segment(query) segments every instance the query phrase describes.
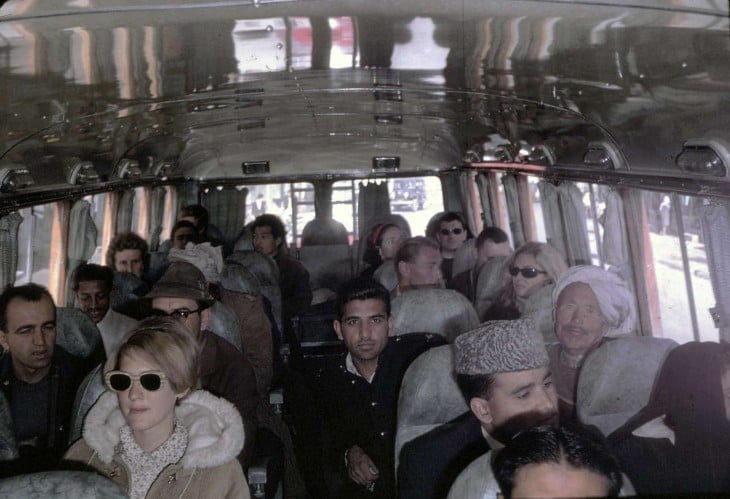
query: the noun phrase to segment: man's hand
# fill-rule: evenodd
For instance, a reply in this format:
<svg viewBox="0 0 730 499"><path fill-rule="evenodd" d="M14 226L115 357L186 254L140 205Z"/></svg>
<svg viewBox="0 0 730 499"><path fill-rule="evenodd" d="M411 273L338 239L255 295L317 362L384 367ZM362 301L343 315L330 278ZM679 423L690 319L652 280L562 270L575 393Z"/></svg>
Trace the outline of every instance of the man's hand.
<svg viewBox="0 0 730 499"><path fill-rule="evenodd" d="M364 486L370 486L376 481L379 476L379 471L373 462L369 457L359 446L354 445L347 451L347 462L348 474L353 481Z"/></svg>

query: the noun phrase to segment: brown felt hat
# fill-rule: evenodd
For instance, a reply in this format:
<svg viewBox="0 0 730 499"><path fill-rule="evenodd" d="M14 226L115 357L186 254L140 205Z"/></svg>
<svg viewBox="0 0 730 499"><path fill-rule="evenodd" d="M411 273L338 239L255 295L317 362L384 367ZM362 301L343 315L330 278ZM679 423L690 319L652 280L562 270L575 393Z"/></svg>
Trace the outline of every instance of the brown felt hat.
<svg viewBox="0 0 730 499"><path fill-rule="evenodd" d="M143 299L150 300L157 298L182 298L195 300L200 304L201 308L206 308L211 306L215 301L214 297L209 293L207 282L203 274L196 266L184 261L176 261L171 263L161 278L153 285L152 290Z"/></svg>

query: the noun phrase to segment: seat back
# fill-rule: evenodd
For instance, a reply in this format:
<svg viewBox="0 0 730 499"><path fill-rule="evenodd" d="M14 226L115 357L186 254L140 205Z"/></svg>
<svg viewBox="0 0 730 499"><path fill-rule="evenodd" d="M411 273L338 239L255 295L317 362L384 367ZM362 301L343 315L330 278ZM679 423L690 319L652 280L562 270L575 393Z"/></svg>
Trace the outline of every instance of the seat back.
<svg viewBox="0 0 730 499"><path fill-rule="evenodd" d="M260 288L260 292L270 303L278 331L282 331L282 314L281 291L279 285L279 272L277 264L272 258L253 251L234 251L226 260L224 268L224 274L228 265L239 265L245 268L251 275L255 277ZM222 274L221 279L221 285L227 289L238 292L254 294L242 287L235 289L231 289L224 282ZM240 282L243 283L244 277L251 278L240 274Z"/></svg>
<svg viewBox="0 0 730 499"><path fill-rule="evenodd" d="M620 336L606 342L589 354L585 360L579 375L576 398L577 413L580 421L586 424L596 426L604 435L608 435L621 426L647 404L657 375L667 355L677 344L672 340L661 338L626 336Z"/></svg>
<svg viewBox="0 0 730 499"><path fill-rule="evenodd" d="M477 275L474 299L474 305L480 319L484 321L486 311L496 302L499 297L502 287L502 270L508 256L497 256L489 259L482 267Z"/></svg>
<svg viewBox="0 0 730 499"><path fill-rule="evenodd" d="M73 355L82 358L87 358L98 353L104 349L101 335L97 327L87 314L77 308L58 307L56 311L56 323L57 327L56 338L56 343Z"/></svg>
<svg viewBox="0 0 730 499"><path fill-rule="evenodd" d="M103 364L100 364L91 371L86 376L77 389L76 396L72 408L69 437L69 443L73 443L82 436L83 425L86 415L106 389L103 382Z"/></svg>
<svg viewBox="0 0 730 499"><path fill-rule="evenodd" d="M395 448L396 461L400 454L400 450L405 443L457 417L469 409L457 385L453 368L453 345L441 345L424 352L413 361L404 375L399 394Z"/></svg>
<svg viewBox="0 0 730 499"><path fill-rule="evenodd" d="M452 271L452 276L455 276L465 271L470 270L473 268L476 262L477 253L475 245L476 238L472 238L466 240L457 250L454 257Z"/></svg>
<svg viewBox="0 0 730 499"><path fill-rule="evenodd" d="M59 499L94 499L98 498L113 499L122 499L128 497L124 491L111 480L95 472L87 471L47 471L43 472L22 475L0 480L0 497L7 499L38 499L52 496Z"/></svg>
<svg viewBox="0 0 730 499"><path fill-rule="evenodd" d="M390 291L394 290L398 284L398 275L394 261L390 260L382 263L375 271L373 275L374 279L381 283L384 287Z"/></svg>
<svg viewBox="0 0 730 499"><path fill-rule="evenodd" d="M325 288L336 291L341 284L351 279L353 275L351 250L349 244L339 244L335 245L318 245L302 246L299 250L299 259L309 272L310 278L310 285L311 289Z"/></svg>
<svg viewBox="0 0 730 499"><path fill-rule="evenodd" d="M18 458L18 452L15 438L10 406L2 391L0 391L0 461L12 460Z"/></svg>
<svg viewBox="0 0 730 499"><path fill-rule="evenodd" d="M451 342L457 336L474 328L480 323L472 304L462 295L454 290L444 289L416 289L404 293L396 297L392 302L393 330L392 335L397 335L415 332L426 332L441 335Z"/></svg>
<svg viewBox="0 0 730 499"><path fill-rule="evenodd" d="M301 242L301 247L310 246L333 245L349 245L349 234L347 228L340 222L329 217L318 217L308 222L302 231Z"/></svg>
<svg viewBox="0 0 730 499"><path fill-rule="evenodd" d="M242 342L238 320L236 316L232 310L222 302L216 300L214 304L210 307L211 312L209 325L207 329L230 342L241 352L243 351Z"/></svg>

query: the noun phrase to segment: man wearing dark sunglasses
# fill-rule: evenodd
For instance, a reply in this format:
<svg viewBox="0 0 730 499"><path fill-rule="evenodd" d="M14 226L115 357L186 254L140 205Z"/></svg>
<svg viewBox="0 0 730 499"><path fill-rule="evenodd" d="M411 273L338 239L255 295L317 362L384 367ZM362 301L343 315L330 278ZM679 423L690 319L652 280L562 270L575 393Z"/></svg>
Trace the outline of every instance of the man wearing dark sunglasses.
<svg viewBox="0 0 730 499"><path fill-rule="evenodd" d="M443 278L447 283L451 280L453 272L453 262L457 251L466 240L469 235L463 218L459 213L453 212L445 212L440 219L436 236L441 248L442 261L441 266Z"/></svg>
<svg viewBox="0 0 730 499"><path fill-rule="evenodd" d="M167 270L145 298L151 304L151 315L172 317L184 324L187 328L202 345L200 360L200 376L202 388L233 403L241 414L244 424L246 439L245 445L239 459L245 470L253 450L254 438L258 424L256 410L260 397L257 391L254 370L248 359L231 343L207 329L212 316L209 308L215 300L208 290L208 285L202 272L192 264L180 261L171 262Z"/></svg>

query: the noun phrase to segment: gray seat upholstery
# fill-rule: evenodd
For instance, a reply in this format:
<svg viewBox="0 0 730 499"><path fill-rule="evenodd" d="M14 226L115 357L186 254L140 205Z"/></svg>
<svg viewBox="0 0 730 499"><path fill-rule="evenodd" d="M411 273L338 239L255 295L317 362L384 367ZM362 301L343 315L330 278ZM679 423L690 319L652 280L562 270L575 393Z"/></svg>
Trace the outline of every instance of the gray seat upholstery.
<svg viewBox="0 0 730 499"><path fill-rule="evenodd" d="M260 293L268 300L271 305L272 311L278 330L282 332L282 322L281 315L282 311L281 298L281 291L279 287L279 271L276 262L271 258L253 251L234 251L226 260L223 273L227 272L225 268L231 265L240 265L250 272L256 279L260 288ZM221 275L221 285L227 289L239 292L246 292L241 288L231 289L227 286L233 285L231 281L224 281ZM240 284L243 284L243 280L245 276L241 274L238 279Z"/></svg>
<svg viewBox="0 0 730 499"><path fill-rule="evenodd" d="M56 337L56 343L73 355L83 358L87 358L101 349L103 350L103 344L100 332L88 315L79 309L74 308L58 307L56 311L57 332Z"/></svg>
<svg viewBox="0 0 730 499"><path fill-rule="evenodd" d="M608 435L621 426L647 404L657 375L667 355L677 344L669 339L647 337L621 336L606 342L587 356L579 376L576 398L578 419L583 423L597 427L604 435Z"/></svg>
<svg viewBox="0 0 730 499"><path fill-rule="evenodd" d="M453 369L453 345L443 345L429 349L412 362L405 374L401 386L398 404L396 439L395 445L396 467L400 450L405 443L459 416L469 409L457 385Z"/></svg>
<svg viewBox="0 0 730 499"><path fill-rule="evenodd" d="M101 363L90 372L89 372L77 389L75 400L72 408L69 437L69 445L82 437L83 423L87 413L96 402L106 389L103 382L103 365Z"/></svg>
<svg viewBox="0 0 730 499"><path fill-rule="evenodd" d="M390 291L394 290L398 284L398 274L393 260L383 262L373 274L373 278L380 282L384 287Z"/></svg>
<svg viewBox="0 0 730 499"><path fill-rule="evenodd" d="M242 341L239 332L240 329L237 317L229 307L217 300L210 308L211 312L210 321L208 325L208 330L225 339L235 346L239 351L243 352Z"/></svg>
<svg viewBox="0 0 730 499"><path fill-rule="evenodd" d="M452 276L455 276L465 271L470 270L473 268L476 262L476 257L475 238L471 238L466 240L457 250L453 261Z"/></svg>
<svg viewBox="0 0 730 499"><path fill-rule="evenodd" d="M310 246L333 245L349 244L348 240L349 234L347 228L340 222L329 217L318 217L308 222L302 231L301 242L301 247Z"/></svg>
<svg viewBox="0 0 730 499"><path fill-rule="evenodd" d="M454 290L444 289L417 289L403 293L392 300L392 313L394 320L393 335L397 335L416 332L426 332L441 335L451 342L457 336L474 328L479 324L478 317L471 303L462 295Z"/></svg>
<svg viewBox="0 0 730 499"><path fill-rule="evenodd" d="M353 275L351 249L348 244L340 244L336 245L318 245L302 246L299 250L299 259L309 272L310 276L310 285L312 289L325 288L336 291L341 284L351 279Z"/></svg>
<svg viewBox="0 0 730 499"><path fill-rule="evenodd" d="M485 312L495 303L499 296L502 288L502 270L508 256L497 256L489 259L482 267L479 271L476 281L474 305L480 320L485 320Z"/></svg>
<svg viewBox="0 0 730 499"><path fill-rule="evenodd" d="M16 459L18 456L18 452L16 442L14 435L14 428L12 422L11 410L8 401L4 395L0 390L0 462L2 461Z"/></svg>
<svg viewBox="0 0 730 499"><path fill-rule="evenodd" d="M0 497L7 499L46 499L50 497L61 499L120 499L128 497L124 491L111 480L95 472L83 471L49 471L37 473L21 475L5 479L0 481Z"/></svg>

